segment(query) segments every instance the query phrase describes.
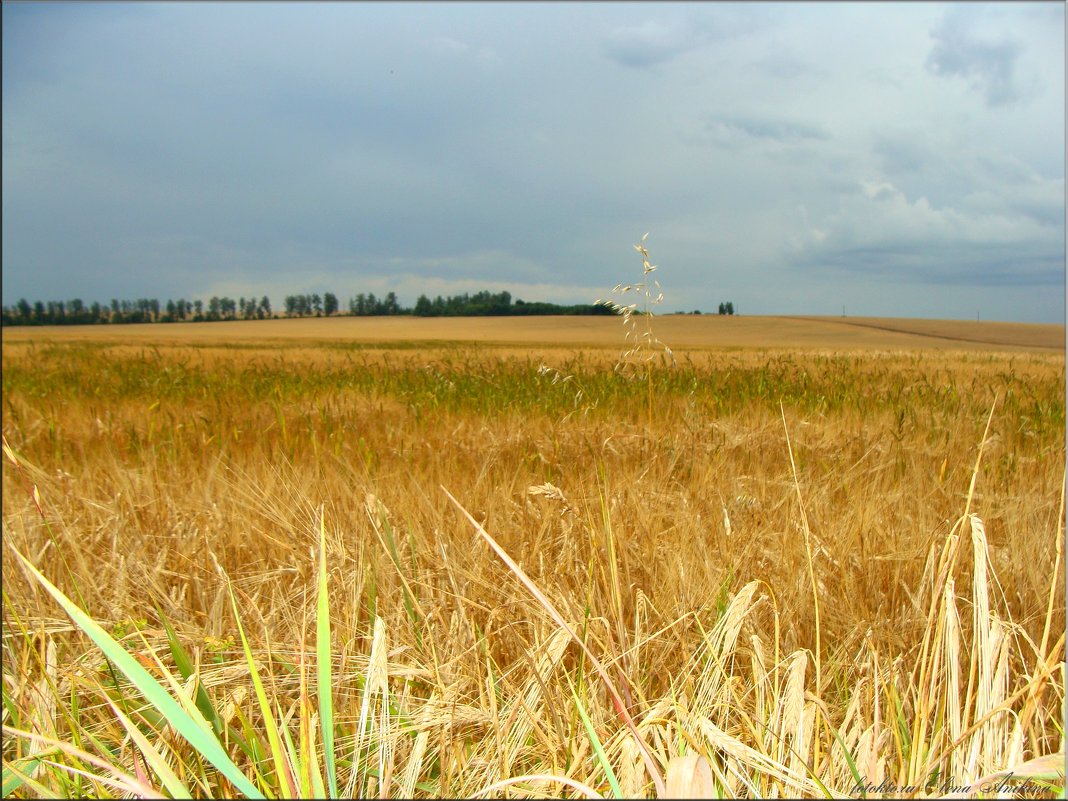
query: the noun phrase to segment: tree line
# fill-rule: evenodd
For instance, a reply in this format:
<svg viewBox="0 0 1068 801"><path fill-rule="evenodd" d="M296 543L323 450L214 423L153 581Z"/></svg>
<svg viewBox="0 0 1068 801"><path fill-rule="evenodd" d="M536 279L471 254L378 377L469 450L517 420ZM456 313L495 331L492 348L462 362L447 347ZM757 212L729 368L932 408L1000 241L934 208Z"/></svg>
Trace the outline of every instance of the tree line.
<svg viewBox="0 0 1068 801"><path fill-rule="evenodd" d="M32 325L75 325L236 320L241 319L264 319L273 317L270 301L266 295L258 299L241 297L237 301L228 297L213 296L207 301L168 300L162 305L158 299L112 300L108 303L93 302L87 306L81 299L29 303L24 297L13 306L2 306L2 322L3 326Z"/></svg>
<svg viewBox="0 0 1068 801"><path fill-rule="evenodd" d="M545 302L527 302L520 299L513 301L509 292L491 293L487 291L482 291L472 295L466 293L459 295L444 297L439 295L432 299L425 295L420 295L411 311L413 315L426 317L439 316L509 316L532 315L613 315L613 311L607 307L591 304L563 305Z"/></svg>
<svg viewBox="0 0 1068 801"><path fill-rule="evenodd" d="M162 305L158 299L112 300L108 303L94 302L88 305L80 299L31 303L23 297L14 306L2 306L2 326L39 325L75 325L190 322L267 319L283 316L293 318L332 316L343 314L335 293L287 295L284 300L284 314L275 313L267 296L235 299L215 296L206 301L168 300ZM430 298L421 294L413 307L402 307L394 291L380 298L373 293L359 293L349 299L348 314L354 316L410 315L423 317L448 316L581 315L614 314L609 308L592 304L562 305L545 302L526 302L520 299L513 300L509 292L492 293L488 291Z"/></svg>

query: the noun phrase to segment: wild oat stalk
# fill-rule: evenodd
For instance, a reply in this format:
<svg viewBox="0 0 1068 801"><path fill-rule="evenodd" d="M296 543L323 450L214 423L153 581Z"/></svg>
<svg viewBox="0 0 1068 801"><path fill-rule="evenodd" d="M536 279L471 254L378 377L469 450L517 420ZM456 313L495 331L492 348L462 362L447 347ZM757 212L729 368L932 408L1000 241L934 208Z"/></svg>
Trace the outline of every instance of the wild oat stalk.
<svg viewBox="0 0 1068 801"><path fill-rule="evenodd" d="M623 296L630 292L637 292L642 294L642 309L639 315L645 320L644 330L640 331L634 316L639 307L638 301L626 304L607 299L597 299L594 304L608 307L621 318L629 348L622 352L615 366L615 370L622 375L645 377L648 388L648 411L652 414L652 363L658 359L662 364L675 366L676 362L671 348L655 336L653 329L653 307L662 303L664 296L660 283L655 277L650 279L650 275L657 270L657 266L652 264L645 242L649 234L647 232L634 247L642 257L643 273L641 281L631 284L616 284L611 293Z"/></svg>

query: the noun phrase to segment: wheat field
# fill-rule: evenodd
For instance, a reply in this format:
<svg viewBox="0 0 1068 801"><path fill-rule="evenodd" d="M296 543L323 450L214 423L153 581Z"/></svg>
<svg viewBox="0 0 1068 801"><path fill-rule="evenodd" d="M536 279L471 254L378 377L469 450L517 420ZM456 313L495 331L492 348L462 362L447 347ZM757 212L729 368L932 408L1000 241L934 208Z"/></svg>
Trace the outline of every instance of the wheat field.
<svg viewBox="0 0 1068 801"><path fill-rule="evenodd" d="M617 342L525 341L507 319L478 343L447 336L286 336L258 323L191 326L193 338L164 325L137 331L5 331L3 345L3 747L5 796L168 796L600 797L877 797L1064 793L1064 347L894 339L947 333L853 332L860 340L812 339L808 347L680 345L670 324L657 330L675 355L620 371L620 321L608 319ZM123 661L123 651L200 723L222 756L191 739ZM82 609L119 651L107 657L59 596Z"/></svg>
<svg viewBox="0 0 1068 801"><path fill-rule="evenodd" d="M468 343L521 346L525 351L542 347L611 347L621 342L619 321L610 316L480 317L342 316L336 317L279 318L251 321L121 325L13 327L3 331L5 342L47 341L194 344L240 343L292 345L295 341L330 343L340 342L416 344ZM1065 352L1065 325L850 317L805 317L690 315L657 315L656 332L673 347L696 350L744 348L852 350L963 350L989 352Z"/></svg>

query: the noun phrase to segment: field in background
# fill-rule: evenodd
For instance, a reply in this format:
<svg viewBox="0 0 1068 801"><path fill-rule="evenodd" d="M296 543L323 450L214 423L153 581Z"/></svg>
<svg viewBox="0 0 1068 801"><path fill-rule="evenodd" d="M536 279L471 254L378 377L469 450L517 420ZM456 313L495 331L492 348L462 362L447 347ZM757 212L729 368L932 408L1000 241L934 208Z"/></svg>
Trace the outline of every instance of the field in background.
<svg viewBox="0 0 1068 801"><path fill-rule="evenodd" d="M552 346L614 346L620 343L620 326L616 318L572 316L542 317L422 318L404 317L342 317L206 323L4 328L4 341L82 340L160 342L219 342L309 340L347 340L361 342L431 342L436 341L533 344ZM715 315L657 315L656 328L659 337L676 348L706 349L711 348L899 349L1038 350L1065 351L1065 325L897 319L891 318L781 317L730 317Z"/></svg>
<svg viewBox="0 0 1068 801"><path fill-rule="evenodd" d="M332 615L338 772L360 794L466 797L509 777L546 773L588 785L602 794L651 794L654 788L621 715L586 658L448 499L448 490L519 564L603 661L661 767L684 752L708 758L718 792L734 796L857 795L866 783L927 795L1063 750L1065 605L1061 551L1065 468L1064 327L845 319L657 317L656 335L673 346L678 364L627 378L612 371L623 338L615 318L344 319L3 331L3 433L19 463L3 460L3 537L147 663L152 650L173 670L163 618L195 657L212 704L253 745L228 749L268 795L279 791L278 775L252 769L269 749L226 592L228 578L282 718L297 730L303 644L313 639L319 520L325 521ZM4 560L4 724L78 742L137 776L143 769L104 698L119 698L199 796L235 790L161 727L8 551ZM35 779L54 792L105 793L106 786L41 765ZM530 780L490 794L574 793L572 786ZM28 741L4 735L4 764L26 756ZM361 729L372 687L381 689L378 723Z"/></svg>

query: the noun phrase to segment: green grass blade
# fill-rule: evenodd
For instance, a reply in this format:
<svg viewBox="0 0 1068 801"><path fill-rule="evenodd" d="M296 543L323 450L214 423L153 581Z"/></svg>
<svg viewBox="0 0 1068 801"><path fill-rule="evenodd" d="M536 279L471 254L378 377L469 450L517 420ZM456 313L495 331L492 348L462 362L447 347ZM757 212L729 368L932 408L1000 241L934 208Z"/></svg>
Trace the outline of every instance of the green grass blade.
<svg viewBox="0 0 1068 801"><path fill-rule="evenodd" d="M239 790L249 798L263 798L262 794L230 759L216 738L195 721L146 669L87 614L50 582L17 549L11 548L23 564L67 613L78 627L103 651L105 655L134 685L145 698L190 744L205 759L217 769Z"/></svg>
<svg viewBox="0 0 1068 801"><path fill-rule="evenodd" d="M159 777L173 798L192 799L191 791L181 781L167 763L165 759L131 720L109 699L108 703L115 715L122 724L149 764Z"/></svg>
<svg viewBox="0 0 1068 801"><path fill-rule="evenodd" d="M267 734L281 795L292 798L297 796L297 791L284 755L274 715L269 702L241 621L232 587L229 587L230 598L244 653L248 665Z"/></svg>
<svg viewBox="0 0 1068 801"><path fill-rule="evenodd" d="M571 690L574 703L588 735L599 763L604 771L615 798L621 799L624 797L620 786L601 743L581 702L572 685Z"/></svg>
<svg viewBox="0 0 1068 801"><path fill-rule="evenodd" d="M324 513L321 509L320 522L320 547L316 642L317 654L317 683L324 764L330 798L338 798L338 793L334 747L334 716L332 700L332 662L330 613L326 561L326 542Z"/></svg>
<svg viewBox="0 0 1068 801"><path fill-rule="evenodd" d="M293 769L293 774L301 780L301 788L295 789L290 797L298 798L301 797L310 797L311 793L310 786L311 788L310 777L306 776L303 763L300 757L300 752L293 741L291 732L289 726L282 726L281 731Z"/></svg>
<svg viewBox="0 0 1068 801"><path fill-rule="evenodd" d="M12 764L5 765L3 769L2 782L2 798L9 798L18 789L29 782L33 783L33 788L39 792L45 788L30 777L36 766L57 752L59 748L50 748L40 753L18 760ZM46 790L45 796L50 795ZM19 769L13 769L17 765Z"/></svg>
<svg viewBox="0 0 1068 801"><path fill-rule="evenodd" d="M269 785L268 779L264 774L264 767L268 760L267 749L264 745L258 733L253 729L251 724L239 706L233 710L243 733L243 749L252 763L252 768L255 772L255 777L264 788ZM231 726L231 734L235 731Z"/></svg>
<svg viewBox="0 0 1068 801"><path fill-rule="evenodd" d="M853 777L856 783L855 787L860 789L860 798L866 798L865 781L862 777L853 758L838 731L828 723L828 728L831 732L842 749L848 766Z"/></svg>
<svg viewBox="0 0 1068 801"><path fill-rule="evenodd" d="M73 775L87 778L94 782L116 788L135 797L159 798L159 791L138 778L127 773L115 764L100 757L95 756L61 740L12 727L4 727L4 734L19 737L57 749L77 764L90 765L102 772L94 774L71 765L44 759L42 753L34 757L43 764ZM29 777L9 765L21 778L36 789L38 784ZM95 743L102 752L111 756L110 750ZM42 797L52 797L55 793L46 791Z"/></svg>
<svg viewBox="0 0 1068 801"><path fill-rule="evenodd" d="M156 610L159 618L163 625L166 633L171 654L184 680L188 680L196 670L192 659L178 638L176 633L167 618L157 605ZM217 735L221 734L223 730L222 722L209 697L202 683L198 681L195 702L202 715L210 722Z"/></svg>
<svg viewBox="0 0 1068 801"><path fill-rule="evenodd" d="M43 758L39 755L21 760L13 765L6 765L3 769L3 798L10 798L12 793L24 786L34 790L40 797L45 798L55 797L56 791L45 786L30 775L37 765L42 764ZM21 771L22 767L26 767L26 772Z"/></svg>

